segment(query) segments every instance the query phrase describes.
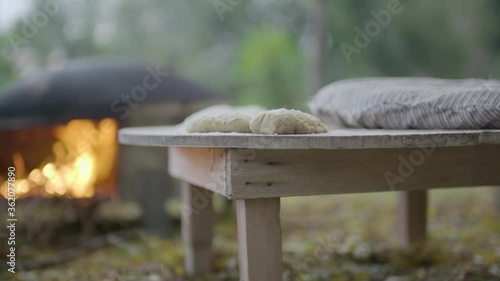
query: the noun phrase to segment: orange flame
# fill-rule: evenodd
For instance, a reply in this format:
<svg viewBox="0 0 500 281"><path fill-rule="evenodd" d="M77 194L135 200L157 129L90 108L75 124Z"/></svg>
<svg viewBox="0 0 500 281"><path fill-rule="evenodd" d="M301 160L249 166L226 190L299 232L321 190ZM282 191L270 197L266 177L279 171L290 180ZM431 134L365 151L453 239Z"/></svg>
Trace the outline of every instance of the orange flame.
<svg viewBox="0 0 500 281"><path fill-rule="evenodd" d="M52 155L38 167L26 174L24 156L17 152L13 154L13 162L16 169L16 178L15 185L17 198L37 195L48 196L55 196L77 198L88 198L94 196L96 192L96 185L114 185L114 179L110 180L115 164L117 149L116 136L118 125L114 119L104 119L98 122L90 120L73 120L65 125L59 125L54 128L54 134L58 140L52 146ZM8 184L5 180L0 187L0 194L7 198Z"/></svg>

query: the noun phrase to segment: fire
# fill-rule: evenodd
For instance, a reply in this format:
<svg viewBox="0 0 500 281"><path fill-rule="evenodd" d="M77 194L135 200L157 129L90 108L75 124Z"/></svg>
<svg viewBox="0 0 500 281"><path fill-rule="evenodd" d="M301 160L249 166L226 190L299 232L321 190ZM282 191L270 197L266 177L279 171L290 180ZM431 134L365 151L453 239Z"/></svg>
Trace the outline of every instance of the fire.
<svg viewBox="0 0 500 281"><path fill-rule="evenodd" d="M110 175L113 175L117 151L116 134L118 127L117 122L112 119L104 119L99 121L87 120L73 120L65 125L59 125L53 128L53 133L57 140L52 146L52 154L37 167L26 173L25 157L30 155L23 156L20 152L15 152L12 157L12 161L16 169L16 192L18 197L24 197L37 195L46 196L54 196L76 198L87 198L92 197L97 193L96 186L105 188L114 185L114 179L110 179ZM7 180L0 187L0 193L6 198L7 192Z"/></svg>

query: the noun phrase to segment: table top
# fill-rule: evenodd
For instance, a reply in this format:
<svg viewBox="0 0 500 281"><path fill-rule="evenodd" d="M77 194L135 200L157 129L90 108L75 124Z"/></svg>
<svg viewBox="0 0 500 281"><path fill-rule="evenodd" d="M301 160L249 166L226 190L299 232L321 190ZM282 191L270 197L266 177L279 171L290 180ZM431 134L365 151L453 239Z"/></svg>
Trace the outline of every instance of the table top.
<svg viewBox="0 0 500 281"><path fill-rule="evenodd" d="M192 147L237 148L270 149L349 149L374 148L436 147L471 146L487 144L500 144L500 130L382 130L360 129L341 129L331 130L326 133L317 134L271 135L243 133L187 133L182 126L153 126L151 127L136 127L119 129L119 140L121 144L162 147L169 146Z"/></svg>

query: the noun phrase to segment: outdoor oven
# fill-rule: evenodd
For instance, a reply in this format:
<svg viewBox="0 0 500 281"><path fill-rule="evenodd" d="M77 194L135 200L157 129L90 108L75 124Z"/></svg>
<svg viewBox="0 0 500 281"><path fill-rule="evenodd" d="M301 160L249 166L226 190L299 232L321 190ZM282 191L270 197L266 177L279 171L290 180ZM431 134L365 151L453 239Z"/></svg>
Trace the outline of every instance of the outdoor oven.
<svg viewBox="0 0 500 281"><path fill-rule="evenodd" d="M117 132L120 127L170 124L181 122L185 116L213 102L214 96L208 91L156 66L101 61L89 59L70 63L58 70L44 71L18 83L0 94L0 137L1 147L0 170L0 195L7 198L7 169L15 166L17 198L47 197L86 200L118 197L137 200L145 209L146 226L162 227L157 218L165 218L162 201L168 195L165 157L159 157L167 152L163 149L146 149L138 147L120 147L117 141Z"/></svg>
<svg viewBox="0 0 500 281"><path fill-rule="evenodd" d="M49 197L54 196L73 198L90 198L96 196L106 197L112 194L116 185L116 168L118 147L116 141L116 133L119 123L113 118L97 119L74 119L61 124L47 124L0 131L3 154L0 164L0 169L5 172L10 167L15 166L17 194L18 198L37 196ZM6 174L1 176L2 182L0 189L3 196L7 196Z"/></svg>

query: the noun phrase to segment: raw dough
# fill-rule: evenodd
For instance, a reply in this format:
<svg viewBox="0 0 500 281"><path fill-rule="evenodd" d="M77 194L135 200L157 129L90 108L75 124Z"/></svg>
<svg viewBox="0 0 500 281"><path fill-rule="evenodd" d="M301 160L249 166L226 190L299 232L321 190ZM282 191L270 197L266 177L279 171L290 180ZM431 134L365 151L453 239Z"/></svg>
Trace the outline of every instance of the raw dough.
<svg viewBox="0 0 500 281"><path fill-rule="evenodd" d="M250 122L250 127L253 133L270 134L301 134L322 133L328 131L327 127L315 116L296 110L276 109L274 110L265 111L256 115Z"/></svg>
<svg viewBox="0 0 500 281"><path fill-rule="evenodd" d="M251 133L249 124L252 117L258 113L265 110L264 108L257 106L249 106L235 107L227 105L217 105L202 110L195 113L185 119L184 124L186 131L192 133L199 132L203 133L210 132L228 132Z"/></svg>

